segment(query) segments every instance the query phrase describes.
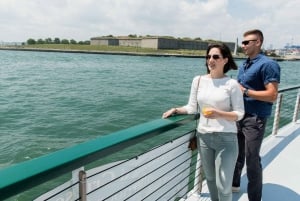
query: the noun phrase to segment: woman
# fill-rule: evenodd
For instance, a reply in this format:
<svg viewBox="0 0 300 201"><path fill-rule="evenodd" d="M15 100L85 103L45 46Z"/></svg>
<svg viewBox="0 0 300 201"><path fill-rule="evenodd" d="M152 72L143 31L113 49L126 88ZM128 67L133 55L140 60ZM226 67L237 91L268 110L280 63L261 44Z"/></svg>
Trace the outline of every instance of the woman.
<svg viewBox="0 0 300 201"><path fill-rule="evenodd" d="M212 201L232 201L232 181L235 164L238 155L237 132L236 121L241 120L244 114L243 94L236 80L230 78L225 74L231 69L238 69L234 61L229 48L224 44L213 44L208 47L206 54L206 61L207 75L196 76L193 80L188 104L182 107L173 108L165 112L162 117L165 118L175 114L192 114L196 112L198 107L201 109L201 116L197 127L198 147L202 161L203 168L206 178L208 187Z"/></svg>

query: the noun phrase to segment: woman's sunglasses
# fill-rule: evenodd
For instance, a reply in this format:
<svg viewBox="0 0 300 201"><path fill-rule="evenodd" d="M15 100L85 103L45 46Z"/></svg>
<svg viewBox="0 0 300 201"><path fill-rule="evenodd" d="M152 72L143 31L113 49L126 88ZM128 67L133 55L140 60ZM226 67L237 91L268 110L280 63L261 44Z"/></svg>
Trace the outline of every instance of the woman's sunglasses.
<svg viewBox="0 0 300 201"><path fill-rule="evenodd" d="M258 41L256 40L246 40L242 41L243 46L244 45L248 45L250 41Z"/></svg>
<svg viewBox="0 0 300 201"><path fill-rule="evenodd" d="M207 55L206 58L207 60L213 58L215 60L222 58L219 56L221 55Z"/></svg>

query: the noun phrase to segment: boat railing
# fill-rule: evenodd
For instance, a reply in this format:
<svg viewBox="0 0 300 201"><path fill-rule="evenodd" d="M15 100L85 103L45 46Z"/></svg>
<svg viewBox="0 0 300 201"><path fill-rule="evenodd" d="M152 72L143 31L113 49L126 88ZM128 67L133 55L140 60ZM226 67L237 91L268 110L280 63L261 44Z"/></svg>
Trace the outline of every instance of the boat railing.
<svg viewBox="0 0 300 201"><path fill-rule="evenodd" d="M4 168L0 172L0 200L12 198L26 200L99 200L186 200L193 192L201 192L203 175L201 169L201 161L197 151L191 151L188 146L190 139L194 136L195 122L199 115L181 115L173 116L167 119L158 119L122 130L67 148L30 160ZM290 123L297 122L299 113L300 86L293 86L279 90L278 98L273 107L272 115L267 124L266 133L275 135L279 129ZM137 150L144 150L138 154Z"/></svg>

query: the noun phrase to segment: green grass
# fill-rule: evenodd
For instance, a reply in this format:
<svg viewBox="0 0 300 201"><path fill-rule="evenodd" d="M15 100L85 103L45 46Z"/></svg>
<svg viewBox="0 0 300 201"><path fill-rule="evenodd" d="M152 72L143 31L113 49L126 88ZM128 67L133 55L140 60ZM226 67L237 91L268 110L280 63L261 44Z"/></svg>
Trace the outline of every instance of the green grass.
<svg viewBox="0 0 300 201"><path fill-rule="evenodd" d="M90 45L68 44L36 44L34 45L11 46L4 47L6 48L17 49L23 50L21 49L28 49L47 50L56 51L54 50L61 51L76 51L97 52L101 53L103 52L110 53L114 53L137 54L146 55L149 54L153 55L172 56L187 56L204 57L206 54L206 50L197 50L177 49L173 50L169 49L165 49L143 48L139 47L121 46L117 46L95 45ZM236 58L245 58L245 54L241 53L240 52L238 56L233 56Z"/></svg>
<svg viewBox="0 0 300 201"><path fill-rule="evenodd" d="M65 50L89 51L95 51L116 52L137 53L161 54L175 54L184 55L199 56L203 56L207 53L206 52L205 50L185 50L181 49L177 50L166 50L158 49L146 48L136 47L116 46L110 46L90 45L86 45L66 44L39 44L35 45L25 45L21 47L24 48L31 48L44 49Z"/></svg>

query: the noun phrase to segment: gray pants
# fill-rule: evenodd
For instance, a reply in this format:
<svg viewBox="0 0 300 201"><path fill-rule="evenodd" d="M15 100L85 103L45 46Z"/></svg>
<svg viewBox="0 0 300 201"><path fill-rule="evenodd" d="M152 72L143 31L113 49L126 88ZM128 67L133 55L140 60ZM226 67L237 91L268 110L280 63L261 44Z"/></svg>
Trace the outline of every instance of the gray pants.
<svg viewBox="0 0 300 201"><path fill-rule="evenodd" d="M262 179L263 179L261 162L260 151L264 135L267 119L258 117L254 115L246 114L242 120L237 123L238 131L238 135L239 153L236 165L235 170L233 181L233 186L240 186L241 173L245 163L245 159L246 159L248 186L247 188L249 201L261 201L262 193Z"/></svg>
<svg viewBox="0 0 300 201"><path fill-rule="evenodd" d="M235 165L238 154L238 150L237 133L210 133L206 134L198 133L199 144L198 149L200 153L201 160L210 195L212 201L232 201L232 181L234 170Z"/></svg>

